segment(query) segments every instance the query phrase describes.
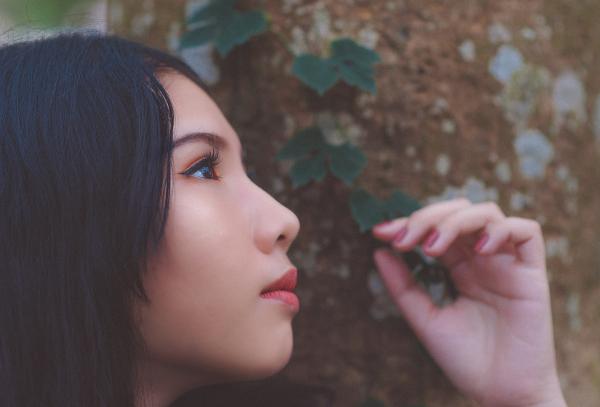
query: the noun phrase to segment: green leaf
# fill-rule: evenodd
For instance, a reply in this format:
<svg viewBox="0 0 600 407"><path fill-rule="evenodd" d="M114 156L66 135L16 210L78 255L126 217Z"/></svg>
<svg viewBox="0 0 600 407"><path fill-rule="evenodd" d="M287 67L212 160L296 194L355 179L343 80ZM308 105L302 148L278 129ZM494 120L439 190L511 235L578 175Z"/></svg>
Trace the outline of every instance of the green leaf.
<svg viewBox="0 0 600 407"><path fill-rule="evenodd" d="M196 46L213 41L219 53L224 56L230 52L234 47L247 41L252 37L265 31L269 25L263 12L256 10L241 13L233 8L239 0L212 0L209 4L193 13L186 21L187 29L180 42L180 49Z"/></svg>
<svg viewBox="0 0 600 407"><path fill-rule="evenodd" d="M325 177L326 173L325 158L323 154L316 155L318 156L300 159L291 167L290 175L292 179L293 187L296 188L304 185L308 183L312 180L320 181Z"/></svg>
<svg viewBox="0 0 600 407"><path fill-rule="evenodd" d="M351 185L355 178L358 176L365 166L367 160L365 155L356 147L347 143L339 146L330 146L329 149L330 164L332 173L347 185Z"/></svg>
<svg viewBox="0 0 600 407"><path fill-rule="evenodd" d="M394 191L391 196L389 200L384 204L387 212L388 218L391 219L400 216L408 216L417 210L421 209L422 205L418 201L406 194L400 191Z"/></svg>
<svg viewBox="0 0 600 407"><path fill-rule="evenodd" d="M207 4L207 5L196 10L191 16L187 18L186 23L189 26L199 23L214 22L219 20L225 17L232 12L234 7L240 0L213 0Z"/></svg>
<svg viewBox="0 0 600 407"><path fill-rule="evenodd" d="M314 126L302 130L296 133L278 153L275 157L279 160L285 160L289 159L298 160L304 159L302 163L298 164L300 169L293 167L293 171L301 175L296 175L299 183L305 183L314 178L309 178L304 172L309 163L305 161L311 157L319 156L319 171L321 168L321 162L328 164L332 174L341 180L347 185L351 185L355 179L365 167L367 159L360 149L348 143L338 146L328 144L320 128ZM315 180L321 180L323 177L316 177Z"/></svg>
<svg viewBox="0 0 600 407"><path fill-rule="evenodd" d="M376 94L373 64L380 61L379 55L374 51L358 44L350 38L342 38L332 42L330 46L330 58L322 58L309 54L304 54L295 58L292 71L301 81L322 95L340 79L351 85Z"/></svg>
<svg viewBox="0 0 600 407"><path fill-rule="evenodd" d="M362 189L357 189L351 193L350 202L352 215L359 225L361 233L368 230L377 224L386 220L390 220L400 216L408 216L417 209L421 208L421 204L413 198L399 191L394 191L389 199L381 201Z"/></svg>
<svg viewBox="0 0 600 407"><path fill-rule="evenodd" d="M320 151L326 144L324 137L321 131L318 127L310 127L297 132L294 136L279 152L275 158L279 160L294 159L302 158L315 151Z"/></svg>
<svg viewBox="0 0 600 407"><path fill-rule="evenodd" d="M375 225L383 221L384 219L384 211L382 210L380 202L374 197L366 191L362 189L356 189L351 193L350 198L351 213L352 213L354 219L358 222L361 233L372 228Z"/></svg>
<svg viewBox="0 0 600 407"><path fill-rule="evenodd" d="M374 78L374 71L369 67L365 67L358 65L351 61L345 61L337 65L339 70L340 75L343 80L350 85L354 86L374 94L376 93L376 86Z"/></svg>
<svg viewBox="0 0 600 407"><path fill-rule="evenodd" d="M351 85L356 86L372 93L376 93L376 87L374 79L374 70L372 65L380 61L379 55L374 51L358 44L351 39L347 38L342 38L331 43L331 61L335 64L342 79Z"/></svg>
<svg viewBox="0 0 600 407"><path fill-rule="evenodd" d="M245 13L234 12L231 16L222 20L222 28L216 39L215 44L218 51L223 56L229 53L236 45L240 45L247 41L252 37L263 32L267 29L267 22L263 13L259 11L250 11Z"/></svg>
<svg viewBox="0 0 600 407"><path fill-rule="evenodd" d="M217 28L215 25L210 24L196 28L190 31L184 33L180 40L180 48L183 49L193 47L207 43L213 40L215 36Z"/></svg>
<svg viewBox="0 0 600 407"><path fill-rule="evenodd" d="M350 38L343 38L335 40L331 44L331 56L332 60L337 61L351 60L358 65L369 66L380 61L381 60L378 54L374 51L358 44Z"/></svg>
<svg viewBox="0 0 600 407"><path fill-rule="evenodd" d="M338 81L338 75L336 72L335 67L330 64L329 61L310 54L302 54L304 55L297 56L293 62L292 71L302 82L322 95Z"/></svg>

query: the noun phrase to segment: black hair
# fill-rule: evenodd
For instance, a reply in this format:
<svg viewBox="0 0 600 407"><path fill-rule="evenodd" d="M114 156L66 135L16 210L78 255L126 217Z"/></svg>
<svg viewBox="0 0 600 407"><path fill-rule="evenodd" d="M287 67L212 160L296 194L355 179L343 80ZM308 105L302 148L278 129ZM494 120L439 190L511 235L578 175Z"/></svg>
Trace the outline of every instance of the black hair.
<svg viewBox="0 0 600 407"><path fill-rule="evenodd" d="M133 300L149 301L141 280L149 251L155 250L163 234L171 196L173 107L157 75L164 70L172 70L186 76L207 91L201 80L188 65L175 56L122 38L93 31L76 31L0 46L0 406L5 407L132 407L136 396L134 360L137 348L144 345L134 323Z"/></svg>
<svg viewBox="0 0 600 407"><path fill-rule="evenodd" d="M81 30L0 46L0 407L133 407L139 395L135 358L145 346L135 322L134 301L149 301L141 281L149 254L158 247L168 215L171 190L174 111L167 93L159 81L160 73L175 72L184 75L211 95L198 75L179 57L112 35ZM171 406L227 405L311 407L333 405L334 393L325 387L299 384L275 377L263 381L200 387L180 396Z"/></svg>

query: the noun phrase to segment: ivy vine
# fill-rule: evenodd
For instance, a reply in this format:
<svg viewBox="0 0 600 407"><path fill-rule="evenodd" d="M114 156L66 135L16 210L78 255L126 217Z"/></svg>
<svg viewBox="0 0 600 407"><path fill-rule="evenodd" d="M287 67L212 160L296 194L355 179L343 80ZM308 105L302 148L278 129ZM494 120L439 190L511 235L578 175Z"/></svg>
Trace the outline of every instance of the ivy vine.
<svg viewBox="0 0 600 407"><path fill-rule="evenodd" d="M294 161L289 173L293 188L298 188L314 182L320 182L330 173L351 189L349 203L351 214L361 233L365 233L378 223L410 214L422 206L418 201L400 190L394 190L387 199L380 199L361 188L352 185L366 167L367 158L360 148L349 143L334 145L328 142L319 127L312 126L296 132L277 154L276 159ZM280 33L274 33L294 58L291 69L292 75L322 96L340 81L376 95L376 86L374 65L382 60L378 53L357 43L352 38L338 38L329 43L329 54L324 56L305 53L296 55L285 42ZM225 57L233 48L246 42L253 37L269 30L269 17L263 10L241 11L235 8L239 0L212 0L186 18L186 28L180 39L180 50L212 42L220 54ZM445 289L451 298L456 298L456 292L443 267L433 259L427 257L419 249L403 255L416 279L426 288L434 283L445 281Z"/></svg>
<svg viewBox="0 0 600 407"><path fill-rule="evenodd" d="M219 0L210 2L190 15L186 21L186 30L180 40L180 49L198 46L210 42L214 43L216 48L221 55L225 56L236 46L244 43L254 36L266 31L268 27L266 15L262 11L256 10L241 12L235 9L235 5L240 0Z"/></svg>
<svg viewBox="0 0 600 407"><path fill-rule="evenodd" d="M323 58L310 54L303 54L296 57L293 64L292 71L301 81L322 95L340 79L358 88L375 94L376 89L373 64L380 62L380 56L374 51L358 44L349 38L342 38L330 42L330 57Z"/></svg>

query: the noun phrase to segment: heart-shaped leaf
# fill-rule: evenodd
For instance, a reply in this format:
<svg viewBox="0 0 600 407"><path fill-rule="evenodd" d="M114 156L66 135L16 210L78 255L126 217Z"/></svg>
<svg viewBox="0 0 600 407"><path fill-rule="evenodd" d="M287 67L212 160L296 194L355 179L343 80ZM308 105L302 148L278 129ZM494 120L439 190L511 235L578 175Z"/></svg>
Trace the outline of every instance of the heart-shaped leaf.
<svg viewBox="0 0 600 407"><path fill-rule="evenodd" d="M215 38L217 30L216 26L212 24L207 24L209 25L200 26L193 29L184 33L180 40L180 46L182 49L202 45L211 41Z"/></svg>
<svg viewBox="0 0 600 407"><path fill-rule="evenodd" d="M233 8L239 0L213 0L205 6L193 13L187 20L187 30L183 35L180 41L180 49L183 49L200 45L213 41L219 53L223 56L227 55L234 47L248 41L251 37L263 32L267 29L268 24L263 12L255 10L241 13Z"/></svg>
<svg viewBox="0 0 600 407"><path fill-rule="evenodd" d="M303 83L317 91L321 96L336 83L338 79L338 75L333 65L329 63L329 61L310 54L304 54L295 58L292 68L292 71Z"/></svg>
<svg viewBox="0 0 600 407"><path fill-rule="evenodd" d="M330 55L327 59L309 54L303 54L295 58L292 71L301 81L322 95L340 79L351 85L376 94L373 65L381 60L379 55L374 51L358 44L350 38L342 38L332 42L330 46Z"/></svg>
<svg viewBox="0 0 600 407"><path fill-rule="evenodd" d="M304 157L313 152L322 150L326 143L323 135L321 131L318 127L310 127L297 132L279 152L276 157L278 160L295 159Z"/></svg>
<svg viewBox="0 0 600 407"><path fill-rule="evenodd" d="M319 154L313 157L305 158L296 161L291 169L290 174L294 188L302 186L313 180L320 181L325 177L326 171L325 158L323 154Z"/></svg>
<svg viewBox="0 0 600 407"><path fill-rule="evenodd" d="M350 185L361 172L366 165L367 159L365 155L356 147L348 143L338 146L330 146L329 149L330 164L332 173L338 178L342 180L346 185Z"/></svg>
<svg viewBox="0 0 600 407"><path fill-rule="evenodd" d="M363 189L356 189L351 194L350 199L351 213L359 225L360 231L363 232L370 229L377 224L386 220L390 220L400 216L407 216L421 207L418 201L400 191L394 191L388 200L381 201L376 198Z"/></svg>
<svg viewBox="0 0 600 407"><path fill-rule="evenodd" d="M400 191L394 191L388 201L384 203L384 205L386 212L387 218L390 219L400 216L408 216L417 210L421 209L422 205L418 201L406 194Z"/></svg>
<svg viewBox="0 0 600 407"><path fill-rule="evenodd" d="M220 54L224 56L230 52L236 45L240 45L247 41L252 37L263 32L267 29L267 22L263 13L259 11L251 11L243 13L235 12L227 18L224 18L221 22L222 26L220 31L216 38L215 43L216 47Z"/></svg>
<svg viewBox="0 0 600 407"><path fill-rule="evenodd" d="M219 20L224 18L231 13L234 7L240 0L212 0L206 5L198 9L188 17L186 23L188 27L194 26L196 24L216 23Z"/></svg>
<svg viewBox="0 0 600 407"><path fill-rule="evenodd" d="M276 159L285 160L289 159L298 160L291 169L291 175L295 186L304 184L313 179L319 181L324 178L327 163L333 175L340 179L347 185L351 185L354 180L364 168L367 160L363 153L356 147L348 143L338 146L327 143L321 130L317 127L309 127L296 133L278 153ZM311 176L313 170L318 176ZM310 161L318 157L317 161Z"/></svg>
<svg viewBox="0 0 600 407"><path fill-rule="evenodd" d="M381 60L379 55L371 49L361 46L352 40L347 38L342 38L331 43L331 59L338 68L341 78L349 84L355 86L372 93L376 93L376 87L374 79L374 72L373 65Z"/></svg>

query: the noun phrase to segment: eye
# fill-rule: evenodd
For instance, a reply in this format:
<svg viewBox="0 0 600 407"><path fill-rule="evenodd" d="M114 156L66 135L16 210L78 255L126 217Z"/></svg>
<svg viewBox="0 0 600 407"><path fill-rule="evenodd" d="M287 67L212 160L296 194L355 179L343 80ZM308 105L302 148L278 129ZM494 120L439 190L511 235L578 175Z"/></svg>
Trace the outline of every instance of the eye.
<svg viewBox="0 0 600 407"><path fill-rule="evenodd" d="M215 170L217 166L220 162L220 156L218 150L212 150L210 154L194 164L187 170L181 174L188 176L192 176L198 173L202 174L201 178L219 180L221 177L216 174Z"/></svg>

